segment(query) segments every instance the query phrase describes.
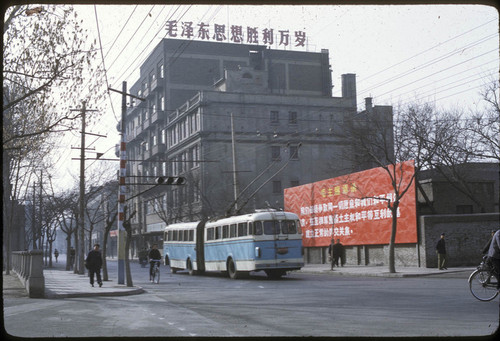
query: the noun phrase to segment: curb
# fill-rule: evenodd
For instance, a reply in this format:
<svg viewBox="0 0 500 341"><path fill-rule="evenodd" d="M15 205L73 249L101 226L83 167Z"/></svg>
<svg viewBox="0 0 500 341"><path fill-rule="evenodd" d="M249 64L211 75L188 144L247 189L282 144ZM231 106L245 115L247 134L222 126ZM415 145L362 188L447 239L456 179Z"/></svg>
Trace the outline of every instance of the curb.
<svg viewBox="0 0 500 341"><path fill-rule="evenodd" d="M108 296L124 296L141 294L146 291L141 287L134 287L131 289L125 290L121 290L105 292L80 292L62 293L58 293L54 292L49 289L46 289L44 298L70 298L85 297ZM122 289L121 288L116 289Z"/></svg>
<svg viewBox="0 0 500 341"><path fill-rule="evenodd" d="M314 270L306 270L302 269L297 271L299 273L303 273L321 275L339 276L362 277L377 277L400 278L404 278L419 277L439 275L462 272L470 272L470 269L463 269L449 270L441 272L431 272L413 273L409 273L401 272L391 273L386 271L380 272L352 272L348 271Z"/></svg>

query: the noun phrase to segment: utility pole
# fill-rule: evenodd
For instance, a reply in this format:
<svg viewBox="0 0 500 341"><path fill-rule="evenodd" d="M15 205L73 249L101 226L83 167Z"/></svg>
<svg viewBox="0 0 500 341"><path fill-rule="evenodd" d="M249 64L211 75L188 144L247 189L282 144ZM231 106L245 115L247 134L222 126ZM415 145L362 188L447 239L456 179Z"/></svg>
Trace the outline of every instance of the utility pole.
<svg viewBox="0 0 500 341"><path fill-rule="evenodd" d="M123 224L125 219L126 185L126 163L127 159L126 150L126 98L129 96L145 102L145 98L138 97L127 93L127 83L125 80L122 84L122 92L111 88L107 89L122 94L121 131L120 156L119 184L118 207L118 222L117 239L118 243L117 247L118 265L118 284L125 284L125 242L126 232Z"/></svg>
<svg viewBox="0 0 500 341"><path fill-rule="evenodd" d="M85 173L84 175L85 167L85 140L86 118L86 103L87 102L83 101L82 106L82 130L81 135L80 158L80 183L79 218L79 235L77 251L78 253L78 274L84 274L84 229L85 189Z"/></svg>
<svg viewBox="0 0 500 341"><path fill-rule="evenodd" d="M85 251L84 247L85 243L84 237L85 233L84 233L85 189L85 149L86 121L86 111L98 111L96 110L90 110L86 108L86 101L82 101L82 109L71 109L71 111L81 111L82 119L81 144L80 149L80 166L79 201L79 205L78 230L76 234L77 243L76 248L76 256L77 262L75 262L75 273L84 274L84 269Z"/></svg>
<svg viewBox="0 0 500 341"><path fill-rule="evenodd" d="M125 186L126 170L126 121L125 123L126 115L126 98L127 84L124 80L122 84L122 96L121 129L120 158L119 185L118 215L117 247L118 261L118 284L125 284L125 237L126 235L124 225L123 225L125 217L125 194L126 190Z"/></svg>
<svg viewBox="0 0 500 341"><path fill-rule="evenodd" d="M232 151L233 173L233 181L234 199L235 203L234 206L236 211L238 211L238 203L237 205L238 193L237 173L236 158L236 151L235 140L234 121L233 114L231 111L231 125L232 147Z"/></svg>

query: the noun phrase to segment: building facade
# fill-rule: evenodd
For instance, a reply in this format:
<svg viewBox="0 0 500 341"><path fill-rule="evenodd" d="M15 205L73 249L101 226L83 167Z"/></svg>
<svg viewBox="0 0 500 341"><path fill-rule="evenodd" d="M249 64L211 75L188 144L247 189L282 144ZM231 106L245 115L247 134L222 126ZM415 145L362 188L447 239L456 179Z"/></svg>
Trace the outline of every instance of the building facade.
<svg viewBox="0 0 500 341"><path fill-rule="evenodd" d="M356 169L352 159L353 150L346 138L352 126L346 123L357 112L355 74L342 75L342 97L332 97L332 83L328 51L323 49L320 53L272 50L262 46L164 39L154 49L140 69L140 79L130 87L129 93L145 99L129 102L126 116L128 193L130 212L136 211L132 224L137 237L132 246L141 249L161 240L165 224L247 212L264 207L283 208L283 189L349 173ZM179 186L155 186L155 178L161 176L178 176L186 178L186 184Z"/></svg>

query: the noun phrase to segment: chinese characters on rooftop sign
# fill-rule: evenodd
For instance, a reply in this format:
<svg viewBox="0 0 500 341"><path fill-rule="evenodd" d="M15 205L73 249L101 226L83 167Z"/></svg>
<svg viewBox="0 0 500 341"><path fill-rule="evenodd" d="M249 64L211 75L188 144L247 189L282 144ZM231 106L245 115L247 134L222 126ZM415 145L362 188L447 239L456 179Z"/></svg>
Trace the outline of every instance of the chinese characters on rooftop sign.
<svg viewBox="0 0 500 341"><path fill-rule="evenodd" d="M213 26L202 22L195 25L192 21L180 22L176 20L171 21L167 21L166 25L167 37L190 39L194 37L198 39L215 41L220 42L229 41L235 43L239 43L272 45L277 44L284 47L292 46L297 47L304 47L306 40L306 33L302 31L298 31L290 32L290 30L275 30L271 28L246 27L238 25L232 25L227 29L225 24L213 24Z"/></svg>
<svg viewBox="0 0 500 341"><path fill-rule="evenodd" d="M395 196L389 176L383 168L375 168L364 171L296 187L285 189L285 210L295 213L299 216L303 232L303 245L307 247L326 246L330 244L331 238L340 239L344 245L359 245L388 244L390 240L392 219L392 212L388 207L388 202L394 202ZM415 188L413 183L401 200L397 213L398 222L396 237L396 243L417 243L416 208ZM414 167L413 160L396 165L397 175L403 174L402 187L408 184L414 173Z"/></svg>

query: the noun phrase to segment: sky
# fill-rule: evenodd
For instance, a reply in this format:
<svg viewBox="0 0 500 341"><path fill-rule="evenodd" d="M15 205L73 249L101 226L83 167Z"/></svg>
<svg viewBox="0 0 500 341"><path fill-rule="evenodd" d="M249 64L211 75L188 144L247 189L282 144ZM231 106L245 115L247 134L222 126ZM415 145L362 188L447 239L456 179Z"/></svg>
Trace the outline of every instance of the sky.
<svg viewBox="0 0 500 341"><path fill-rule="evenodd" d="M101 42L107 79L111 88L121 89L123 80L130 86L139 79L139 67L162 38L169 38L166 21L192 22L195 29L199 23L208 24L211 31L216 25L257 27L259 32L265 29L284 30L305 32L305 46L294 46L292 37L288 46L278 44L278 36L271 48L315 52L328 49L332 72L333 96L341 96L341 74L356 73L358 110L364 110L364 97L372 97L374 105L402 105L416 101L429 102L442 109L460 108L474 111L482 105L480 92L486 83L498 79L499 59L498 13L495 8L482 5L372 5L315 5L311 6L295 5L270 6L266 5L96 5L81 5L74 7L90 34L89 38ZM87 144L106 154L102 158L114 158L114 145L120 141L116 128L121 108L121 95L111 92L109 97L97 105L103 117L97 126L89 127L87 131L107 135L107 138L89 137ZM79 146L79 131L68 135L68 143L61 147L60 180L78 176L78 161L67 161L80 155L69 146ZM95 63L104 63L100 54ZM90 168L96 162L88 162Z"/></svg>

